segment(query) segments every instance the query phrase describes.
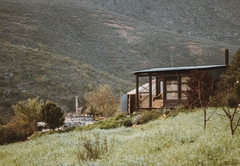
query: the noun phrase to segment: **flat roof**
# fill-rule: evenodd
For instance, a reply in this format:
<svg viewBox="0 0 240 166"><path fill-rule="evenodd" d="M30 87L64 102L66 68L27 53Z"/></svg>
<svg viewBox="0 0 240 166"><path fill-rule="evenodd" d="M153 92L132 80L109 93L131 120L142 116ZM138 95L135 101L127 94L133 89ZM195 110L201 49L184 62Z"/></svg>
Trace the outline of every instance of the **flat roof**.
<svg viewBox="0 0 240 166"><path fill-rule="evenodd" d="M176 67L160 68L155 68L144 70L137 71L133 72L134 74L135 75L145 73L155 73L159 72L172 71L180 71L187 70L202 69L207 69L222 68L227 66L225 65L211 65L207 66L190 66L180 67Z"/></svg>

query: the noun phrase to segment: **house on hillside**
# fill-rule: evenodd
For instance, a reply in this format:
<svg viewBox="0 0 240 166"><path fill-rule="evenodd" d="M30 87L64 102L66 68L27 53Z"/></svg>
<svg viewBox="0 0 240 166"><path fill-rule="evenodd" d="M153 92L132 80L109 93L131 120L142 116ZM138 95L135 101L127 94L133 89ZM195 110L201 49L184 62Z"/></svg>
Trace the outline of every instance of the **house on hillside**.
<svg viewBox="0 0 240 166"><path fill-rule="evenodd" d="M191 71L193 70L206 71L210 74L216 79L219 79L220 75L225 72L228 65L228 51L226 48L225 53L225 64L223 65L194 66L181 67L159 68L154 68L146 70L142 70L134 72L134 74L136 77L136 89L133 90L121 96L121 111L126 112L133 113L133 111L137 111L140 109L145 109L172 108L176 108L180 105L187 99L185 93L188 90L187 81L191 76ZM140 81L142 80L148 80L146 84L140 85Z"/></svg>

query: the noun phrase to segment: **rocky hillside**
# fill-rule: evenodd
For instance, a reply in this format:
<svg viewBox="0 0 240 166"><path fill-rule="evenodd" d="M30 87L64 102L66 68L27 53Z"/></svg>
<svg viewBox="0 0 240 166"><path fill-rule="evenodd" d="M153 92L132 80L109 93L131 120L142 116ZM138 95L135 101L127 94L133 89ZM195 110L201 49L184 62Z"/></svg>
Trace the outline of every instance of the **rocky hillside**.
<svg viewBox="0 0 240 166"><path fill-rule="evenodd" d="M229 48L231 59L239 46L240 13L237 9L239 1L228 3L222 0L184 1L175 0L171 1L162 0L156 1L121 0L117 1L107 0L55 0L51 1L47 0L0 0L0 84L0 108L8 108L17 101L25 98L37 96L55 101L68 110L72 110L74 106L74 96L78 95L83 99L84 94L100 84L111 84L115 89L117 94L124 93L134 87L134 77L131 73L136 70L158 67L180 66L214 64L224 64L224 49ZM82 99L80 104L85 104Z"/></svg>
<svg viewBox="0 0 240 166"><path fill-rule="evenodd" d="M150 0L146 1L132 0L117 0L119 1L111 0L80 0L86 3L96 5L105 9L128 16L129 17L134 18L140 21L143 21L159 28L182 34L190 35L196 37L231 44L239 47L240 40L239 36L240 36L239 28L240 24L240 12L239 8L240 4L240 1L236 0L229 1L221 0L170 0L172 1L164 0Z"/></svg>

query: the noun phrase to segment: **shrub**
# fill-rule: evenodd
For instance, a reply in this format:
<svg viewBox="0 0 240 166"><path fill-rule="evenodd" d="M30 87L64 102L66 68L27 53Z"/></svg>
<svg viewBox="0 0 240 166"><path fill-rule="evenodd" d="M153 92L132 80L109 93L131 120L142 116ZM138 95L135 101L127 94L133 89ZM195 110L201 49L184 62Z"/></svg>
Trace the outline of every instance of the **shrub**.
<svg viewBox="0 0 240 166"><path fill-rule="evenodd" d="M127 127L131 127L133 125L132 120L133 119L129 116L128 118L127 113L122 113L120 114L119 114L114 117L117 121L119 124L119 125Z"/></svg>
<svg viewBox="0 0 240 166"><path fill-rule="evenodd" d="M100 126L100 129L111 129L116 128L121 126L122 125L115 120L117 119L112 118L110 119L105 120L103 121L99 121L102 122Z"/></svg>
<svg viewBox="0 0 240 166"><path fill-rule="evenodd" d="M109 148L108 142L106 137L105 137L101 139L98 133L93 135L93 140L88 137L84 136L80 136L80 138L82 145L80 146L84 147L80 149L77 156L80 163L85 162L89 160L92 160L101 159L104 154L108 152L108 146Z"/></svg>
<svg viewBox="0 0 240 166"><path fill-rule="evenodd" d="M65 119L64 116L63 110L54 103L53 103L49 101L48 102L43 105L42 104L41 113L41 117L42 121L46 122L49 128L53 130L56 128L61 127L59 126L63 125Z"/></svg>
<svg viewBox="0 0 240 166"><path fill-rule="evenodd" d="M11 128L10 126L6 125L0 125L0 136L1 134L0 141L0 145L2 145L16 142L26 140L27 136L26 134L19 132L16 131Z"/></svg>
<svg viewBox="0 0 240 166"><path fill-rule="evenodd" d="M143 124L148 122L152 120L154 120L160 117L161 113L160 113L156 110L152 110L150 111L144 111L142 112L140 117L138 118L137 123L138 124Z"/></svg>
<svg viewBox="0 0 240 166"><path fill-rule="evenodd" d="M133 124L131 119L130 118L126 118L125 120L124 118L123 125L126 127L131 127Z"/></svg>

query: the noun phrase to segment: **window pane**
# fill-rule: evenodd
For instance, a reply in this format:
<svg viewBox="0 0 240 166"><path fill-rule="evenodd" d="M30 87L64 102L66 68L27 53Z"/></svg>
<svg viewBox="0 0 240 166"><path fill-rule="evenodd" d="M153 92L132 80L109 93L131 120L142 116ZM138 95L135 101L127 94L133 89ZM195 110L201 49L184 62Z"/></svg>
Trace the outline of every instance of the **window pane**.
<svg viewBox="0 0 240 166"><path fill-rule="evenodd" d="M166 77L166 90L169 91L177 91L178 90L177 77L178 76L170 76Z"/></svg>
<svg viewBox="0 0 240 166"><path fill-rule="evenodd" d="M169 84L171 85L166 85L167 92L168 91L177 91L178 89L178 88L177 84Z"/></svg>
<svg viewBox="0 0 240 166"><path fill-rule="evenodd" d="M169 92L166 94L166 98L169 99L178 99L178 93L174 92Z"/></svg>
<svg viewBox="0 0 240 166"><path fill-rule="evenodd" d="M185 91L190 88L186 85L188 84L181 84L181 90L183 91Z"/></svg>
<svg viewBox="0 0 240 166"><path fill-rule="evenodd" d="M182 76L181 78L181 82L184 83L186 83L189 78L188 76Z"/></svg>
<svg viewBox="0 0 240 166"><path fill-rule="evenodd" d="M177 84L177 76L170 76L166 77L166 83L169 84Z"/></svg>

